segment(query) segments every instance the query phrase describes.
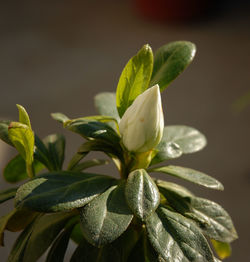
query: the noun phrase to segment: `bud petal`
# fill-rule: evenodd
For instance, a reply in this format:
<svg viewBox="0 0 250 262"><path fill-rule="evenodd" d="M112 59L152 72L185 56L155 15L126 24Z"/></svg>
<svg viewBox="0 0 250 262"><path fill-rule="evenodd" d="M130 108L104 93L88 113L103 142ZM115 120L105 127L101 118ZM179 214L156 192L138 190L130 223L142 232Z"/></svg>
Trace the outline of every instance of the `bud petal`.
<svg viewBox="0 0 250 262"><path fill-rule="evenodd" d="M162 108L161 98L159 86L155 85L144 92L135 99L131 106L127 109L122 118L119 124L119 127L122 138L123 145L130 151L139 152L146 152L152 149L157 146L160 141L162 137L164 125L164 120Z"/></svg>

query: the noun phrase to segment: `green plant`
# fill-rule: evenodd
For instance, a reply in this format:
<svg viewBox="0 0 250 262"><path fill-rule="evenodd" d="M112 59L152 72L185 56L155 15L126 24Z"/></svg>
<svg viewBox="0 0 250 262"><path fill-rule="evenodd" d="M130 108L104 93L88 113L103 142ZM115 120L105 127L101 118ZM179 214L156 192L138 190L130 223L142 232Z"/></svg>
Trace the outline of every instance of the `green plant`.
<svg viewBox="0 0 250 262"><path fill-rule="evenodd" d="M160 92L164 90L191 62L195 54L195 45L189 42L180 41L171 43L162 47L156 52L154 62L151 47L146 45L128 62L121 75L116 93L100 93L95 98L95 104L100 115L71 119L60 113L55 113L51 116L61 123L63 127L80 135L85 139L65 169L63 169L65 142L63 135L53 134L42 140L33 132L28 114L22 106L18 105L19 121L0 121L0 137L3 141L16 148L19 154L8 163L3 172L4 177L10 184L26 180L20 187L11 188L0 193L0 203L14 198L15 208L0 219L0 243L4 244L4 231L22 231L13 246L8 259L9 262L34 262L49 249L46 261L63 261L69 240L73 240L77 245L70 262L83 261L178 261L182 262L191 261L219 261L213 254L208 241L210 241L221 260L230 254L230 242L238 237L228 213L219 205L209 200L198 197L184 187L174 183L151 178L151 172L159 172L186 180L211 189L223 190L222 183L203 173L187 168L171 165L157 166L162 162L201 150L207 144L204 135L194 128L186 126L164 126ZM120 178L86 172L86 168L107 163L107 160L94 159L86 161L85 156L92 151L100 151L107 155L116 165Z"/></svg>

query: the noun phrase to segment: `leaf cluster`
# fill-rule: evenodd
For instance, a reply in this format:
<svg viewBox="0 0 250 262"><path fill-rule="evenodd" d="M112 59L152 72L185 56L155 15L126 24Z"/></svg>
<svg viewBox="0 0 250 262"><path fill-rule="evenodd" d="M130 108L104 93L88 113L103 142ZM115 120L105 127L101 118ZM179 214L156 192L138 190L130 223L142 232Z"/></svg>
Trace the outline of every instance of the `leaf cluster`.
<svg viewBox="0 0 250 262"><path fill-rule="evenodd" d="M201 172L188 168L164 164L163 162L203 149L206 144L206 137L194 128L182 125L166 126L160 144L150 152L150 163L140 168L136 168L138 159L145 159L147 155L136 156L133 152L128 152L122 144L119 129L119 122L125 111L139 95L152 85L159 84L161 91L165 90L169 85L192 61L196 50L193 43L182 41L168 44L157 50L154 56L149 45L145 45L126 65L119 80L116 93L100 93L95 98L95 105L100 115L72 119L61 113L55 113L51 116L69 130L85 138L67 165L64 164L65 146L65 139L63 135L53 134L41 139L33 132L28 114L22 106L18 105L19 121L0 121L0 139L17 149L18 153L6 166L3 171L4 178L10 183L23 182L21 186L10 188L0 193L0 203L14 198L15 207L11 212L0 218L0 244L4 246L4 231L21 232L13 246L8 258L8 262L35 262L48 250L46 261L64 261L69 241L73 240L77 245L70 262L143 261L208 262L221 261L212 253L211 244L221 260L231 254L230 243L238 237L229 214L217 203L196 196L181 185L153 178L150 174L157 172L176 177L214 190L223 190L223 185L217 180ZM116 177L112 174L96 174L85 170L94 166L106 164L113 160L121 177ZM85 157L92 151L102 151L109 159L98 159L86 160Z"/></svg>

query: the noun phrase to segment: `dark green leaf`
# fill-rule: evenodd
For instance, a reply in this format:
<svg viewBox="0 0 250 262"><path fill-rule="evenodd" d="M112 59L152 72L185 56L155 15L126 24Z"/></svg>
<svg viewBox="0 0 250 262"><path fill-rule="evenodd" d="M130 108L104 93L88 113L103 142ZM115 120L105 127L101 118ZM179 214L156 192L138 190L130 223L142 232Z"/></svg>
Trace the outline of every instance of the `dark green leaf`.
<svg viewBox="0 0 250 262"><path fill-rule="evenodd" d="M78 172L79 172L88 168L100 165L107 165L109 162L107 160L95 159L91 159L93 160L86 161L78 164L72 169L71 170Z"/></svg>
<svg viewBox="0 0 250 262"><path fill-rule="evenodd" d="M57 170L61 170L62 168L63 163L64 159L65 143L65 139L63 135L57 134L54 134L47 136L43 141L48 151L50 161L53 165L55 171Z"/></svg>
<svg viewBox="0 0 250 262"><path fill-rule="evenodd" d="M16 183L23 180L28 178L28 175L26 169L26 165L25 161L20 154L16 156L11 160L10 160L4 169L3 174L5 179L10 183ZM33 166L35 174L41 171L44 167L40 162L35 160L33 163Z"/></svg>
<svg viewBox="0 0 250 262"><path fill-rule="evenodd" d="M85 138L88 139L96 139L107 142L113 144L119 145L120 139L120 138L116 132L109 126L105 123L89 120L74 120L76 121L68 122L64 126L68 129L79 134Z"/></svg>
<svg viewBox="0 0 250 262"><path fill-rule="evenodd" d="M148 233L149 239L151 243L154 248L165 260L178 262L199 261L214 262L213 254L205 238L201 233L194 223L188 219L177 213L171 211L163 207L157 209L157 213L153 213L146 222L146 226Z"/></svg>
<svg viewBox="0 0 250 262"><path fill-rule="evenodd" d="M65 229L58 237L54 242L52 246L51 247L46 259L46 262L62 262L64 261L64 257L67 249L72 229L72 227Z"/></svg>
<svg viewBox="0 0 250 262"><path fill-rule="evenodd" d="M116 95L116 103L117 107L120 117L121 117L129 106L130 106L137 96L144 92L149 86L151 76L153 67L153 54L150 45L144 45L140 51L133 57L129 61L123 70L122 74L121 74L117 88Z"/></svg>
<svg viewBox="0 0 250 262"><path fill-rule="evenodd" d="M25 161L26 163L26 168L27 172L30 177L33 177L32 162L33 162L34 142L34 135L32 129L28 126L24 124L22 124L18 122L11 122L8 133L10 139L13 144Z"/></svg>
<svg viewBox="0 0 250 262"><path fill-rule="evenodd" d="M7 262L19 262L24 261L23 259L24 251L30 238L33 228L33 224L35 223L32 223L32 224L25 228L25 229L19 236L15 242L12 248L8 258Z"/></svg>
<svg viewBox="0 0 250 262"><path fill-rule="evenodd" d="M94 245L99 247L107 244L112 242L116 239L126 230L130 223L133 217L133 215L128 207L126 203L124 192L124 184L120 184L119 186L115 186L111 187L80 210L80 214L81 224L85 238Z"/></svg>
<svg viewBox="0 0 250 262"><path fill-rule="evenodd" d="M224 188L222 184L217 180L201 172L191 169L178 166L173 166L169 165L164 167L152 168L147 171L152 172L157 172L166 173L166 174L181 178L190 182L204 186L208 188L210 188L218 190L223 190Z"/></svg>
<svg viewBox="0 0 250 262"><path fill-rule="evenodd" d="M84 239L80 224L79 223L75 225L71 233L71 236L70 236L73 241L77 244L82 244L80 243L85 242L85 239Z"/></svg>
<svg viewBox="0 0 250 262"><path fill-rule="evenodd" d="M0 204L10 199L14 198L16 194L17 188L11 188L4 190L0 192Z"/></svg>
<svg viewBox="0 0 250 262"><path fill-rule="evenodd" d="M182 72L192 61L195 55L196 49L195 45L193 43L185 41L176 41L178 42L173 42L163 46L157 50L155 54L155 58L153 70L151 81L151 85L159 84L161 91L162 91Z"/></svg>
<svg viewBox="0 0 250 262"><path fill-rule="evenodd" d="M41 212L54 212L71 210L83 206L104 191L114 183L115 179L107 176L84 173L68 172L63 171L59 172L48 173L37 177L23 185L18 190L16 196L16 205L19 207L26 207L33 210Z"/></svg>
<svg viewBox="0 0 250 262"><path fill-rule="evenodd" d="M230 217L226 211L219 205L209 200L201 198L196 197L189 192L189 191L182 187L173 183L166 182L162 181L158 182L157 180L157 184L161 192L167 200L172 207L177 211L183 215L196 221L198 225L202 230L205 234L214 239L226 242L231 242L237 238L237 234Z"/></svg>
<svg viewBox="0 0 250 262"><path fill-rule="evenodd" d="M127 202L130 208L136 216L140 218L141 220L145 220L158 206L160 201L160 197L158 189L154 182L144 169L137 169L129 174L126 185L125 190L125 194Z"/></svg>
<svg viewBox="0 0 250 262"><path fill-rule="evenodd" d="M161 140L156 149L157 153L155 157L152 161L152 165L158 163L168 159L177 158L184 154L193 153L198 151L204 148L207 142L205 136L196 129L186 126L175 125L173 126L168 126L164 127L163 135Z"/></svg>
<svg viewBox="0 0 250 262"><path fill-rule="evenodd" d="M70 119L65 115L61 113L52 113L51 115L53 119L63 124Z"/></svg>
<svg viewBox="0 0 250 262"><path fill-rule="evenodd" d="M14 146L10 139L9 140L8 132L8 128L11 122L12 121L3 120L1 121L0 122L0 139L6 143L12 146Z"/></svg>
<svg viewBox="0 0 250 262"><path fill-rule="evenodd" d="M100 114L103 115L110 116L114 118L119 122L120 118L116 107L116 94L114 93L109 92L105 92L103 93L97 94L94 99L95 105L95 106Z"/></svg>
<svg viewBox="0 0 250 262"><path fill-rule="evenodd" d="M51 244L70 218L75 214L72 213L58 213L54 214L50 214L44 215L36 219L33 228L31 235L24 253L23 261L28 262L36 262L40 256L44 253Z"/></svg>
<svg viewBox="0 0 250 262"><path fill-rule="evenodd" d="M230 256L232 252L231 247L229 243L220 242L212 239L211 242L216 252L220 259L224 259Z"/></svg>

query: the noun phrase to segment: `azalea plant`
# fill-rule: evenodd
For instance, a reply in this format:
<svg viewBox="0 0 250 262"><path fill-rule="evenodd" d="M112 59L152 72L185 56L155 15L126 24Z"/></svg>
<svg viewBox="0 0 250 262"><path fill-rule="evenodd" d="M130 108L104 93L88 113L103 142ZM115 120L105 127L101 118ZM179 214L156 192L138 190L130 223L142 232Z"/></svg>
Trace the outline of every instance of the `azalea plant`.
<svg viewBox="0 0 250 262"><path fill-rule="evenodd" d="M173 176L213 190L223 190L223 185L217 180L201 172L192 169L168 164L171 160L185 154L193 153L203 149L206 144L206 138L202 133L191 127L180 125L165 126L161 100L161 94L169 85L193 60L195 53L195 45L189 42L179 41L165 45L156 51L155 58L149 45L143 46L136 55L129 60L120 77L115 94L109 92L98 94L94 99L99 115L71 119L62 113L55 113L51 116L61 123L64 128L82 136L84 140L68 163L64 163L65 139L62 135L53 134L41 139L33 131L29 117L24 107L18 105L19 121L0 121L0 138L19 152L6 166L3 171L4 178L10 183L24 181L21 186L8 189L0 193L0 203L14 198L14 209L0 219L0 244L4 246L4 231L21 232L13 246L8 258L8 262L35 262L46 252L46 262L64 261L69 241L75 241L76 248L71 257L70 262L95 261L130 261L217 262L230 255L230 243L238 237L229 214L217 203L199 197L181 185L168 181L169 176ZM96 174L86 170L94 166L106 164L112 160L117 168L117 174ZM84 158L92 151L102 151L110 160L97 159L87 160ZM154 178L154 173L166 173L166 181Z"/></svg>

